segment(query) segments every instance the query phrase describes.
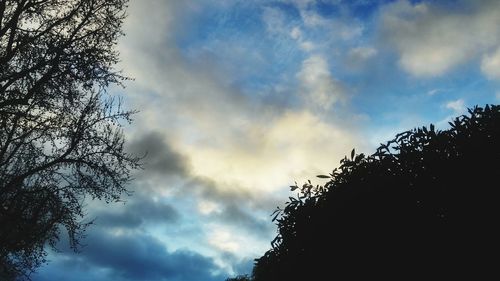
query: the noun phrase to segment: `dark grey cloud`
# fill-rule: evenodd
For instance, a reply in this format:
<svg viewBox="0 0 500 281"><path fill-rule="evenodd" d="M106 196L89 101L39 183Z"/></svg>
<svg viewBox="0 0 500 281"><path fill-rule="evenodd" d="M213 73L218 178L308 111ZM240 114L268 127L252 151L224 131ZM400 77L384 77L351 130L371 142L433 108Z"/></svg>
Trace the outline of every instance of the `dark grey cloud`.
<svg viewBox="0 0 500 281"><path fill-rule="evenodd" d="M275 230L276 226L271 220L270 216L277 206L282 206L285 202L282 196L278 195L272 196L261 196L243 188L236 188L230 189L219 186L216 182L209 178L203 177L191 177L180 190L182 194L192 196L193 193L202 198L212 200L222 206L223 210L219 213L214 213L210 218L215 220L245 228L250 233L259 235L263 237L269 237L269 234ZM256 213L265 214L269 214L268 220L257 217Z"/></svg>
<svg viewBox="0 0 500 281"><path fill-rule="evenodd" d="M82 266L77 263L73 261L58 261L48 266L41 268L37 273L32 276L32 281L49 281L60 280L83 281L109 281L111 280L104 275L92 270L87 266ZM116 281L121 281L123 280L116 279Z"/></svg>
<svg viewBox="0 0 500 281"><path fill-rule="evenodd" d="M138 155L145 155L144 161L144 169L141 174L141 176L161 175L165 176L174 175L185 175L188 171L188 163L186 158L171 147L167 142L161 133L152 131L136 138L129 144L128 150L132 153Z"/></svg>
<svg viewBox="0 0 500 281"><path fill-rule="evenodd" d="M151 236L141 233L114 235L107 232L94 229L86 239L87 246L79 253L75 254L66 248L61 250L56 261L33 276L33 281L57 280L100 281L133 281L137 280L144 281L192 281L196 280L207 281L224 280L224 276L215 273L219 269L211 258L186 250L168 251L161 242Z"/></svg>
<svg viewBox="0 0 500 281"><path fill-rule="evenodd" d="M231 224L247 229L251 233L255 233L267 238L274 229L274 225L269 221L257 218L253 216L247 212L242 208L235 204L229 203L231 204L226 205L222 212L216 214L214 218L229 224Z"/></svg>
<svg viewBox="0 0 500 281"><path fill-rule="evenodd" d="M206 199L210 199L223 204L228 205L232 204L237 205L245 205L252 209L269 211L269 213L273 212L277 205L278 204L285 203L283 197L279 195L273 195L263 196L245 188L230 188L224 187L212 179L207 177L191 176L183 185L180 191L180 195L184 195L189 194L189 195L196 194L202 198ZM283 189L288 190L287 186Z"/></svg>
<svg viewBox="0 0 500 281"><path fill-rule="evenodd" d="M104 227L113 227L134 228L144 224L153 223L171 223L178 222L181 216L177 210L174 207L167 203L159 200L155 200L142 194L137 194L131 198L131 201L127 203L118 211L112 211L104 210L95 214L95 224Z"/></svg>

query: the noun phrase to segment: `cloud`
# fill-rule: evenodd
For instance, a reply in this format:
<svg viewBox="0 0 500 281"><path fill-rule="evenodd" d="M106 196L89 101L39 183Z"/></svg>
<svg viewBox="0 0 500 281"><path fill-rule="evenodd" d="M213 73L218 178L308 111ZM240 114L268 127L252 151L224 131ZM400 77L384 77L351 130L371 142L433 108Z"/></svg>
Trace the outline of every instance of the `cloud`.
<svg viewBox="0 0 500 281"><path fill-rule="evenodd" d="M297 48L306 53L313 51L320 51L329 55L355 43L359 44L360 40L366 29L365 23L350 15L345 9L341 8L339 1L318 1L314 0L298 1L283 0L282 2L290 5L274 5L264 8L263 18L268 30L276 41L276 35L283 39L283 34L296 41L296 45L286 42L293 48ZM325 7L341 14L340 16L334 15L325 15Z"/></svg>
<svg viewBox="0 0 500 281"><path fill-rule="evenodd" d="M262 15L262 19L266 27L267 32L274 35L279 34L285 33L288 29L288 25L286 22L286 17L285 15L280 9L268 7L264 7L263 10Z"/></svg>
<svg viewBox="0 0 500 281"><path fill-rule="evenodd" d="M439 94L442 93L450 92L451 90L452 89L448 89L434 88L436 89L432 89L428 91L427 90L427 95L430 96L434 96Z"/></svg>
<svg viewBox="0 0 500 281"><path fill-rule="evenodd" d="M133 1L130 14L131 22L138 24L127 30L127 36L122 48L129 54L124 57L125 71L132 70L137 80L128 88L135 104L140 108L148 108L138 114L133 135L139 148L152 146L155 154L148 160L155 174L180 172L185 179L182 189L191 194L201 192L206 196L218 197L222 200L250 199L256 206L261 201L266 201L262 206L267 206L279 196L272 193L278 190L284 190L294 180L302 180L308 174L313 174L320 168L331 170L337 163L335 156L339 159L357 143L351 132L320 118L311 112L284 108L283 104L269 104L257 94L250 96L244 93L241 85L228 85L234 72L224 73L215 62L207 62L203 56L193 58L186 57L170 39L179 32L178 27L183 20L175 18L188 12L177 12L177 9L191 9L168 1L169 15L174 18L165 19L163 9L150 3L141 5ZM340 83L331 76L325 57L312 56L302 64L302 69L297 75L301 83L303 96L314 108L326 109L344 98L344 90ZM326 146L333 141L335 147L326 148L333 156L324 162L324 154L316 152L318 145ZM147 45L137 44L147 38L151 37L160 38ZM264 13L283 15L281 11L265 7ZM287 38L291 39L290 32L293 27L284 22ZM164 189L169 184L160 182L155 190ZM156 26L147 32L142 26ZM244 63L233 61L239 67L244 67ZM295 96L289 95L284 99L293 100ZM161 136L152 132L164 132Z"/></svg>
<svg viewBox="0 0 500 281"><path fill-rule="evenodd" d="M148 197L143 194L135 194L130 201L120 208L113 208L113 210L109 210L109 208L104 208L95 214L96 219L95 224L99 226L108 227L119 227L129 229L135 228L145 224L172 224L178 221L182 217L174 207L159 199Z"/></svg>
<svg viewBox="0 0 500 281"><path fill-rule="evenodd" d="M260 219L255 216L250 214L242 208L233 203L230 203L223 209L218 212L214 212L214 218L218 221L225 223L231 224L245 229L250 233L256 233L261 235L266 238L268 238L270 233L274 229L273 225L269 223L269 220Z"/></svg>
<svg viewBox="0 0 500 281"><path fill-rule="evenodd" d="M298 44L300 49L306 52L309 52L317 48L316 44L310 41L306 40L304 40L303 35L303 34L300 28L296 26L295 28L294 26L290 32L290 35L292 39L296 40Z"/></svg>
<svg viewBox="0 0 500 281"><path fill-rule="evenodd" d="M348 53L349 57L353 60L358 61L366 60L371 58L377 54L377 50L372 47L365 46L361 47L357 47L350 49Z"/></svg>
<svg viewBox="0 0 500 281"><path fill-rule="evenodd" d="M457 99L459 100L450 101L445 104L445 108L450 109L454 112L454 115L462 114L466 110L465 101L462 99Z"/></svg>
<svg viewBox="0 0 500 281"><path fill-rule="evenodd" d="M399 55L399 63L404 70L417 77L434 77L439 76L479 56L500 43L500 1L458 1L462 4L452 8L444 4L421 2L413 4L407 1L398 1L383 7L381 15L381 32L383 40L395 49Z"/></svg>
<svg viewBox="0 0 500 281"><path fill-rule="evenodd" d="M208 243L221 254L219 257L220 265L228 271L232 271L236 267L237 267L240 260L250 258L256 258L265 253L265 251L269 249L269 243L274 235L270 234L264 239L261 237L249 236L245 230L238 229L237 227L232 227L225 224L215 223L210 223L207 228L207 235ZM228 260L226 258L228 254L235 258ZM241 256L242 251L245 255Z"/></svg>
<svg viewBox="0 0 500 281"><path fill-rule="evenodd" d="M60 259L56 260L52 260L49 267L43 267L30 277L34 281L46 281L61 280L84 281L108 281L110 280L108 276L109 272L108 270L97 270L94 268L90 268L88 265L78 264L78 262L71 260L63 260ZM126 281L126 280L115 278L114 281Z"/></svg>
<svg viewBox="0 0 500 281"><path fill-rule="evenodd" d="M255 260L251 258L245 258L247 259L242 259L237 263L233 267L234 275L231 276L235 276L243 274L249 274L251 273L255 263ZM234 260L234 258L229 259L232 260Z"/></svg>
<svg viewBox="0 0 500 281"><path fill-rule="evenodd" d="M144 161L144 169L142 173L144 176L159 175L185 175L188 171L188 163L185 157L173 149L171 145L167 141L166 137L162 134L156 131L149 131L131 140L128 148L130 152L136 155L145 155Z"/></svg>
<svg viewBox="0 0 500 281"><path fill-rule="evenodd" d="M338 160L355 146L359 147L355 132L347 130L342 126L322 120L310 111L287 111L286 113L268 120L264 123L258 122L250 124L245 128L245 136L244 141L234 138L227 139L221 144L221 148L206 146L194 146L185 144L183 150L189 151L193 174L212 180L215 186L231 191L235 189L241 192L249 192L263 198L287 187L295 180L301 181L316 175L317 170L332 169L338 164Z"/></svg>
<svg viewBox="0 0 500 281"><path fill-rule="evenodd" d="M484 55L481 64L481 69L484 74L490 79L495 79L500 80L500 47L490 54L488 54Z"/></svg>
<svg viewBox="0 0 500 281"><path fill-rule="evenodd" d="M159 281L163 280L174 281L205 280L223 280L224 276L219 273L219 269L211 258L186 250L168 251L162 243L153 237L143 233L125 234L127 233L113 234L103 231L92 231L87 239L88 245L77 256L67 250L61 253L54 262L56 266L45 269L33 277L33 281L52 280L114 280L121 281L136 280L147 281L152 280ZM81 276L75 275L80 272Z"/></svg>
<svg viewBox="0 0 500 281"><path fill-rule="evenodd" d="M293 39L297 40L302 38L302 32L299 27L295 27L291 30L290 35Z"/></svg>
<svg viewBox="0 0 500 281"><path fill-rule="evenodd" d="M348 50L344 63L348 69L353 70L361 70L365 67L367 63L377 55L378 51L374 47L368 46L357 46L359 47L354 47Z"/></svg>
<svg viewBox="0 0 500 281"><path fill-rule="evenodd" d="M305 26L310 27L315 27L328 26L331 22L327 19L322 16L315 11L313 10L303 8L306 6L302 6L300 10L301 17L303 22Z"/></svg>
<svg viewBox="0 0 500 281"><path fill-rule="evenodd" d="M330 109L333 104L343 100L346 96L344 88L340 83L340 82L333 78L329 70L327 62L325 58L319 55L313 55L303 61L301 70L297 73L297 77L301 85L301 90L306 99L306 102L320 108L326 109Z"/></svg>
<svg viewBox="0 0 500 281"><path fill-rule="evenodd" d="M464 99L463 98L459 98L459 99L448 101L440 106L448 111L452 111L449 113L443 118L435 123L436 127L440 129L445 129L449 127L449 122L453 120L458 116L466 113L467 107Z"/></svg>

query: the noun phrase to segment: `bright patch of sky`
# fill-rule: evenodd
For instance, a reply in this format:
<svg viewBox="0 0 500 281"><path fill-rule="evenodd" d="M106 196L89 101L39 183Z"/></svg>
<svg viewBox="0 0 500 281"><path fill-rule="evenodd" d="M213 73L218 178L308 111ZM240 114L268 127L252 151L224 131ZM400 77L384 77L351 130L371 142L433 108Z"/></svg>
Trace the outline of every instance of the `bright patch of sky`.
<svg viewBox="0 0 500 281"><path fill-rule="evenodd" d="M140 110L135 121L126 131L130 151L147 154L145 169L138 172L130 188L134 193L125 204L106 206L96 203L89 204L89 217L97 217L97 225L90 227L85 249L77 255L65 250L51 256L53 261L41 269L33 280L131 280L224 280L227 276L250 272L253 259L265 253L276 233L269 216L276 206L282 206L289 194L289 186L310 179L319 184L324 183L314 176L329 173L353 147L358 152L372 153L377 145L390 139L398 132L431 123L445 129L448 121L476 104L497 103L500 99L500 1L422 1L262 0L220 1L132 0L124 27L125 35L119 46L122 61L119 67L136 80L127 83L127 89L112 89L122 93L128 106Z"/></svg>

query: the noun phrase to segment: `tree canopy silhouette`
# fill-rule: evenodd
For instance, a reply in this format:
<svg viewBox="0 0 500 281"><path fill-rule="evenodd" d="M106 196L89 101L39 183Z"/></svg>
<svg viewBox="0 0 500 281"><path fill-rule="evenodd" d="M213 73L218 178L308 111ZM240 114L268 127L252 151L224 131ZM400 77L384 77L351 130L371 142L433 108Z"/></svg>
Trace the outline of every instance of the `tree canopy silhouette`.
<svg viewBox="0 0 500 281"><path fill-rule="evenodd" d="M392 140L380 146L372 156L356 155L354 149L350 156L341 160L341 165L330 174L317 177L331 179L323 186L314 186L309 182L300 187L296 185L290 188L299 191L297 198L291 196L284 209L277 208L274 218L278 226L278 235L272 242L272 248L256 261L250 280L321 280L337 278L355 280L364 277L396 278L402 280L418 277L429 279L463 277L471 273L476 279L480 274L493 274L496 268L494 262L498 237L499 206L500 116L500 106L496 105L471 108L468 115L463 115L450 122L451 129L439 131L432 125L400 133Z"/></svg>
<svg viewBox="0 0 500 281"><path fill-rule="evenodd" d="M138 166L138 159L124 152L124 141L121 129L122 123L130 121L131 112L122 109L120 100L113 99L105 90L111 85L120 85L125 78L113 68L118 61L118 52L114 49L118 39L122 34L121 28L128 0L0 0L0 280L27 275L45 260L45 244L54 246L63 231L68 233L71 246L76 247L80 236L88 223L84 221L84 199L89 198L110 201L117 200L125 190L124 184L130 180L130 171Z"/></svg>

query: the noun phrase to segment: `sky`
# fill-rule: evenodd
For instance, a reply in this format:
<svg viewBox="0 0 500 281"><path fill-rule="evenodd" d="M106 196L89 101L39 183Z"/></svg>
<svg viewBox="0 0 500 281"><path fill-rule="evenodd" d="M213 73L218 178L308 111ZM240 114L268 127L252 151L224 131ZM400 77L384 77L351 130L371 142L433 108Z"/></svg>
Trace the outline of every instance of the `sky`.
<svg viewBox="0 0 500 281"><path fill-rule="evenodd" d="M396 133L432 123L444 130L452 118L465 113L469 106L500 103L500 1L462 0L455 1L289 0L131 0L124 26L125 35L117 47L121 55L120 69L133 80L127 81L125 88L112 88L109 93L122 95L127 108L138 110L133 123L125 127L128 151L144 156L144 169L134 172L135 180L127 187L134 193L118 203L87 202L87 220L95 219L95 224L89 227L80 253L72 253L63 235L58 251L49 253L49 262L32 275L35 281L64 280L87 281L223 281L227 277L251 272L254 259L264 254L277 232L270 216L277 206L283 206L291 192L289 186L310 180L315 184L325 184L317 175L330 173L354 147L357 153L371 154L380 143L390 140Z"/></svg>

